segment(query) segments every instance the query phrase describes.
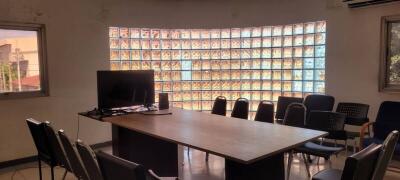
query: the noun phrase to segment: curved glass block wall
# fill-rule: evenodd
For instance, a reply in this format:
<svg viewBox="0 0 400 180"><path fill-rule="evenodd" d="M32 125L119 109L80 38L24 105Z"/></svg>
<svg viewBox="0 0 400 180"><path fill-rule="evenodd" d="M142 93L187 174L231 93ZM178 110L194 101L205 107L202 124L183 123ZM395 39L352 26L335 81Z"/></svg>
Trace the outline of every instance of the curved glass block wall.
<svg viewBox="0 0 400 180"><path fill-rule="evenodd" d="M251 113L253 117L260 100L269 100L275 102L280 95L301 97L309 93L325 93L325 59L326 21L320 21L288 25L221 29L161 29L114 27L109 27L110 49L110 61L112 70L142 70L151 69L155 70L155 86L156 92L168 92L173 106L195 110L210 111L214 98L220 95L227 97L228 101L228 110L231 110L234 102L237 98L242 97L249 99Z"/></svg>

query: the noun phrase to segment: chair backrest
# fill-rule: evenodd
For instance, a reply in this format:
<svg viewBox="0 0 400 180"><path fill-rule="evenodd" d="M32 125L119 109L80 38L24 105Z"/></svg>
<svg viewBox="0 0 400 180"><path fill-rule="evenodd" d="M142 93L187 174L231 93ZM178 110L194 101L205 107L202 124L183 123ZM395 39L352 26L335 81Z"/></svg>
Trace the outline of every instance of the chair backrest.
<svg viewBox="0 0 400 180"><path fill-rule="evenodd" d="M231 115L231 117L239 118L244 119L248 119L249 107L249 103L248 99L244 98L238 98L235 102Z"/></svg>
<svg viewBox="0 0 400 180"><path fill-rule="evenodd" d="M387 137L383 143L382 146L382 150L379 156L379 158L374 173L372 180L382 180L385 174L387 168L391 160L397 143L399 138L399 131L392 131Z"/></svg>
<svg viewBox="0 0 400 180"><path fill-rule="evenodd" d="M44 125L45 124L34 119L31 118L26 120L28 126L30 131L40 159L45 161L47 162L51 162L54 164L56 163L56 159L52 150L47 136L45 132Z"/></svg>
<svg viewBox="0 0 400 180"><path fill-rule="evenodd" d="M275 117L277 119L284 119L284 118L286 111L287 107L292 103L301 103L303 102L303 98L294 97L290 97L280 96L279 95L277 103L277 107Z"/></svg>
<svg viewBox="0 0 400 180"><path fill-rule="evenodd" d="M308 118L311 111L332 111L334 104L335 99L334 98L333 96L316 94L311 94L306 97L303 102L307 109L307 118Z"/></svg>
<svg viewBox="0 0 400 180"><path fill-rule="evenodd" d="M71 143L71 142L67 136L64 132L62 129L58 131L59 136L65 151L67 158L70 163L70 164L72 171L78 179L89 180L86 170L83 165L80 157L76 149L75 144Z"/></svg>
<svg viewBox="0 0 400 180"><path fill-rule="evenodd" d="M258 121L272 123L274 122L274 105L272 102L268 101L261 101L258 106L254 121Z"/></svg>
<svg viewBox="0 0 400 180"><path fill-rule="evenodd" d="M306 107L301 103L291 103L287 108L283 122L284 125L292 126L297 127L303 127L305 126L306 114Z"/></svg>
<svg viewBox="0 0 400 180"><path fill-rule="evenodd" d="M359 152L351 156L347 157L341 178L343 180L371 180L373 175L374 170L376 166L380 152L382 151L381 149L382 145L372 144L371 145Z"/></svg>
<svg viewBox="0 0 400 180"><path fill-rule="evenodd" d="M115 179L122 180L145 180L146 178L146 172L144 167L140 165L120 158L100 151L96 153L96 154L98 161L104 180L117 180Z"/></svg>
<svg viewBox="0 0 400 180"><path fill-rule="evenodd" d="M215 100L212 108L212 112L210 113L218 115L226 116L226 112L227 102L226 98L223 96L218 96Z"/></svg>
<svg viewBox="0 0 400 180"><path fill-rule="evenodd" d="M84 143L80 140L77 140L76 145L78 151L82 160L84 166L90 179L93 180L103 180L103 179L99 165L95 154L91 147Z"/></svg>
<svg viewBox="0 0 400 180"><path fill-rule="evenodd" d="M306 127L312 129L324 131L340 131L344 129L345 115L345 114L335 112L327 111L311 111L309 118L306 121Z"/></svg>
<svg viewBox="0 0 400 180"><path fill-rule="evenodd" d="M338 103L336 111L337 112L346 114L346 119L345 124L360 126L369 121L368 117L369 105L365 104L358 103L340 102L342 103Z"/></svg>
<svg viewBox="0 0 400 180"><path fill-rule="evenodd" d="M59 165L63 167L69 171L72 172L69 162L67 158L61 142L56 132L51 125L50 122L46 121L45 123L44 121L44 129L49 141L49 143L51 147L55 157L59 163Z"/></svg>
<svg viewBox="0 0 400 180"><path fill-rule="evenodd" d="M373 127L374 137L378 139L383 140L394 130L400 131L400 120L398 116L398 115L400 111L400 102L388 101L384 101L380 106L376 120Z"/></svg>

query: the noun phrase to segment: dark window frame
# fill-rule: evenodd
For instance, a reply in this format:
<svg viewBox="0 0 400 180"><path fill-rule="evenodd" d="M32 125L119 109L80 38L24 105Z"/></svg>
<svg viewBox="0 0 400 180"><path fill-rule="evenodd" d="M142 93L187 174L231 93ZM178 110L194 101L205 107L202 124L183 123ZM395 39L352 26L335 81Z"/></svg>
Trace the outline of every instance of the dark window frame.
<svg viewBox="0 0 400 180"><path fill-rule="evenodd" d="M23 98L42 97L49 96L49 86L47 66L47 56L46 33L46 28L44 24L31 23L9 22L0 21L0 29L18 30L37 31L38 54L39 66L40 86L40 90L34 91L10 92L6 92L0 93L0 100L7 99L18 99Z"/></svg>

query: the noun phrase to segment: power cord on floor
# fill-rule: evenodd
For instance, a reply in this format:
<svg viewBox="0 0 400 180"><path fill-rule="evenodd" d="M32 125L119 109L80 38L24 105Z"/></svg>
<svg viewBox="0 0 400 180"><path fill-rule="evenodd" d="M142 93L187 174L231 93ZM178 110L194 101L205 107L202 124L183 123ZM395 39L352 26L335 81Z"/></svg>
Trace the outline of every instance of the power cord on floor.
<svg viewBox="0 0 400 180"><path fill-rule="evenodd" d="M80 116L78 113L77 118L78 124L77 125L77 129L76 140L80 139L79 138L80 124Z"/></svg>
<svg viewBox="0 0 400 180"><path fill-rule="evenodd" d="M35 169L39 167L37 166L32 166L30 167L25 167L17 169L14 170L12 175L11 176L11 180L14 180L14 178L17 173L21 175L20 176L23 178L21 179L27 180L26 177L19 171L30 169ZM50 167L45 165L40 168L43 168L41 169L46 168Z"/></svg>

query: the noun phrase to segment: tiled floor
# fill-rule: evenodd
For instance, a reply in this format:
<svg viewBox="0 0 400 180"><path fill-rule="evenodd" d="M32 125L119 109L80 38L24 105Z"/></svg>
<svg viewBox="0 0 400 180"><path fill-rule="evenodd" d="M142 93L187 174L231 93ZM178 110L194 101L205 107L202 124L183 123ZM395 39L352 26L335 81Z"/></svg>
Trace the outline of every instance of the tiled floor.
<svg viewBox="0 0 400 180"><path fill-rule="evenodd" d="M187 153L187 149L184 147L184 151L179 153L183 153L183 164L180 170L180 178L186 180L220 180L224 179L224 159L220 157L211 155L208 162L205 161L205 153L203 152L192 149L190 149L188 157ZM38 171L36 163L28 163L20 166L0 170L0 180L33 180L38 179ZM306 173L305 167L302 161L297 157L295 157L292 167L290 179L297 180L308 179ZM332 164L333 168L342 168L343 166L345 157L344 153L332 159ZM319 167L314 162L311 167L311 175L325 168L324 161L321 159ZM385 178L385 180L395 180L400 179L400 174L392 171L387 171ZM64 170L60 168L55 168L56 179L61 179L63 174ZM50 179L50 170L48 166L43 169L44 175L44 179L46 180ZM71 180L75 179L72 174L68 174L66 179ZM106 151L110 151L109 148L105 148Z"/></svg>

